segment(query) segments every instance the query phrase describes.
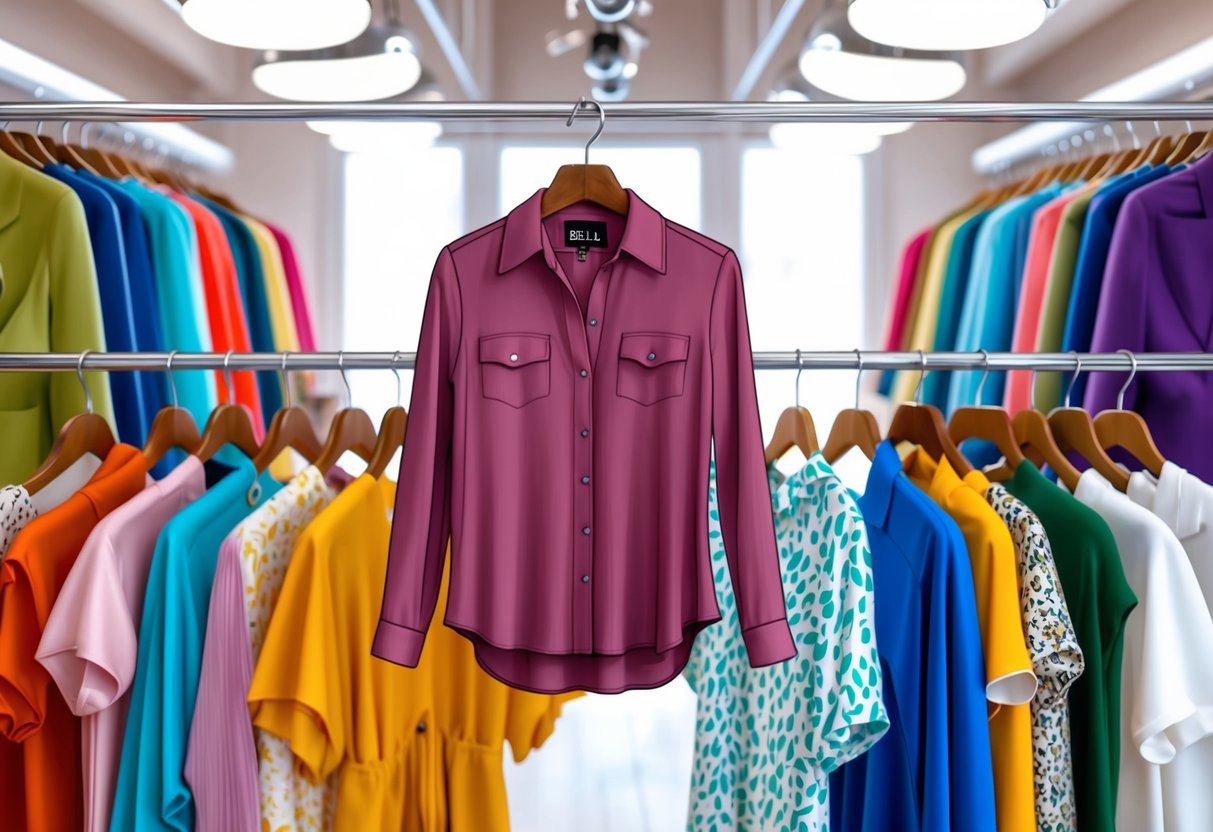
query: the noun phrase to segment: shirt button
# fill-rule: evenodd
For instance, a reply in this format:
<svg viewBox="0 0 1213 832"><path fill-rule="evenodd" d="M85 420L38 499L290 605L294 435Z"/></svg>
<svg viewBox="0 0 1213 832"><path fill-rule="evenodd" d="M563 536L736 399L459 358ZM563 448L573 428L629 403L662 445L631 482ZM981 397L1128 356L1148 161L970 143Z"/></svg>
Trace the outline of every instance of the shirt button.
<svg viewBox="0 0 1213 832"><path fill-rule="evenodd" d="M596 319L590 319L589 321L589 325L592 326L597 326L598 324L598 320Z"/></svg>
<svg viewBox="0 0 1213 832"><path fill-rule="evenodd" d="M416 729L416 733L425 733L427 730L427 723L423 720L417 724Z"/></svg>
<svg viewBox="0 0 1213 832"><path fill-rule="evenodd" d="M514 353L509 356L510 361L512 362L516 362L519 358L518 354Z"/></svg>
<svg viewBox="0 0 1213 832"><path fill-rule="evenodd" d="M583 378L584 378L588 376L588 371L584 369L581 369L579 375Z"/></svg>
<svg viewBox="0 0 1213 832"><path fill-rule="evenodd" d="M655 360L657 356L655 352L650 352L647 357L649 361Z"/></svg>
<svg viewBox="0 0 1213 832"><path fill-rule="evenodd" d="M589 575L582 575L581 578L581 582L583 583L587 583L591 580Z"/></svg>
<svg viewBox="0 0 1213 832"><path fill-rule="evenodd" d="M584 438L584 437L588 437L589 433L589 429L582 429L580 432L580 436Z"/></svg>
<svg viewBox="0 0 1213 832"><path fill-rule="evenodd" d="M584 484L589 484L590 482L590 477L588 476L582 476L581 479L581 483Z"/></svg>
<svg viewBox="0 0 1213 832"><path fill-rule="evenodd" d="M582 531L583 535L589 536L591 532L591 528L587 526L583 527Z"/></svg>

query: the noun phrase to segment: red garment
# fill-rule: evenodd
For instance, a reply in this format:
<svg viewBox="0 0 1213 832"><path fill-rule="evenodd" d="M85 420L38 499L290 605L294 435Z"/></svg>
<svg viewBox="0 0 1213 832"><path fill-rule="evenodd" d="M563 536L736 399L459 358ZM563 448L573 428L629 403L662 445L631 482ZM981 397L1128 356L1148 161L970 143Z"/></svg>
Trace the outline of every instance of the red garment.
<svg viewBox="0 0 1213 832"><path fill-rule="evenodd" d="M904 348L912 313L911 307L920 270L920 264L926 244L934 229L928 228L916 234L908 241L903 250L897 291L889 319L885 344L885 351L899 351Z"/></svg>
<svg viewBox="0 0 1213 832"><path fill-rule="evenodd" d="M212 343L216 352L248 352L252 349L248 325L234 260L227 237L220 220L206 208L188 197L169 191L169 195L190 214L196 230ZM235 400L251 411L254 430L260 434L265 423L255 373L247 371L232 373ZM229 401L229 396L223 372L217 372L217 390L220 402Z"/></svg>

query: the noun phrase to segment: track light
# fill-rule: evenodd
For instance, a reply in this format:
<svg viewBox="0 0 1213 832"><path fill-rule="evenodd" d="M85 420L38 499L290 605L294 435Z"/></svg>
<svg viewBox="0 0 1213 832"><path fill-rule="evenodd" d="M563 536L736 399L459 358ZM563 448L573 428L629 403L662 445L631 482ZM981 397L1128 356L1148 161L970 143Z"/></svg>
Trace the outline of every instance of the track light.
<svg viewBox="0 0 1213 832"><path fill-rule="evenodd" d="M836 5L825 9L810 31L800 55L799 66L802 75L814 86L824 91L850 100L869 101L924 101L948 98L961 90L966 80L966 73L959 55L951 52L928 52L895 48L873 42L857 34L848 23L846 7Z"/></svg>
<svg viewBox="0 0 1213 832"><path fill-rule="evenodd" d="M263 53L253 71L253 83L263 92L279 98L302 101L361 101L388 98L408 92L421 78L421 66L413 45L413 37L405 27L394 24L371 27L354 41L329 49L285 52L269 51Z"/></svg>
<svg viewBox="0 0 1213 832"><path fill-rule="evenodd" d="M613 23L621 21L630 16L636 8L637 4L636 0L583 0L590 15L600 23Z"/></svg>
<svg viewBox="0 0 1213 832"><path fill-rule="evenodd" d="M625 60L622 54L620 36L614 32L600 30L594 34L589 53L583 65L586 74L592 81L603 81L620 77L625 69Z"/></svg>
<svg viewBox="0 0 1213 832"><path fill-rule="evenodd" d="M302 50L326 48L350 41L366 30L371 20L372 10L368 0L183 0L181 8L182 18L191 29L210 40L237 47L265 50Z"/></svg>
<svg viewBox="0 0 1213 832"><path fill-rule="evenodd" d="M1052 6L1044 0L849 0L848 19L857 33L873 41L891 46L927 50L966 50L987 48L1017 41L1031 35L1043 24Z"/></svg>

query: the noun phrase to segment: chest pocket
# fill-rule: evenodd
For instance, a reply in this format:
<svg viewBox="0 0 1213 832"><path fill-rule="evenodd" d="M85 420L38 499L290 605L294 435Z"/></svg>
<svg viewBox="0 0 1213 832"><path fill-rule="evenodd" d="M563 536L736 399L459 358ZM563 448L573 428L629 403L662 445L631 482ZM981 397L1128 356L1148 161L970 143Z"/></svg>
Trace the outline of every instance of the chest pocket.
<svg viewBox="0 0 1213 832"><path fill-rule="evenodd" d="M484 397L502 402L516 408L520 408L540 398L546 397L550 391L550 338L546 335L516 333L482 337L479 341L479 356Z"/></svg>
<svg viewBox="0 0 1213 832"><path fill-rule="evenodd" d="M645 332L624 334L621 341L617 388L617 394L646 406L683 394L690 340L688 336L667 333Z"/></svg>

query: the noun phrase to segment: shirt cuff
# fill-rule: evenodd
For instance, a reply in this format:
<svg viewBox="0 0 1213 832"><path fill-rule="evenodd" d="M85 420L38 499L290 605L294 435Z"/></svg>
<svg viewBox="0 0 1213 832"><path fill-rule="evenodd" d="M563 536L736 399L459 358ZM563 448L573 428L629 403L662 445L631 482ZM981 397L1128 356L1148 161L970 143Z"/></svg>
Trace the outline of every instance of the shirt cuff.
<svg viewBox="0 0 1213 832"><path fill-rule="evenodd" d="M751 666L756 668L780 663L796 656L797 650L788 624L785 618L782 618L752 627L743 631L743 636Z"/></svg>
<svg viewBox="0 0 1213 832"><path fill-rule="evenodd" d="M381 619L378 625L372 647L372 654L380 658L396 664L411 667L417 666L425 639L425 633Z"/></svg>

